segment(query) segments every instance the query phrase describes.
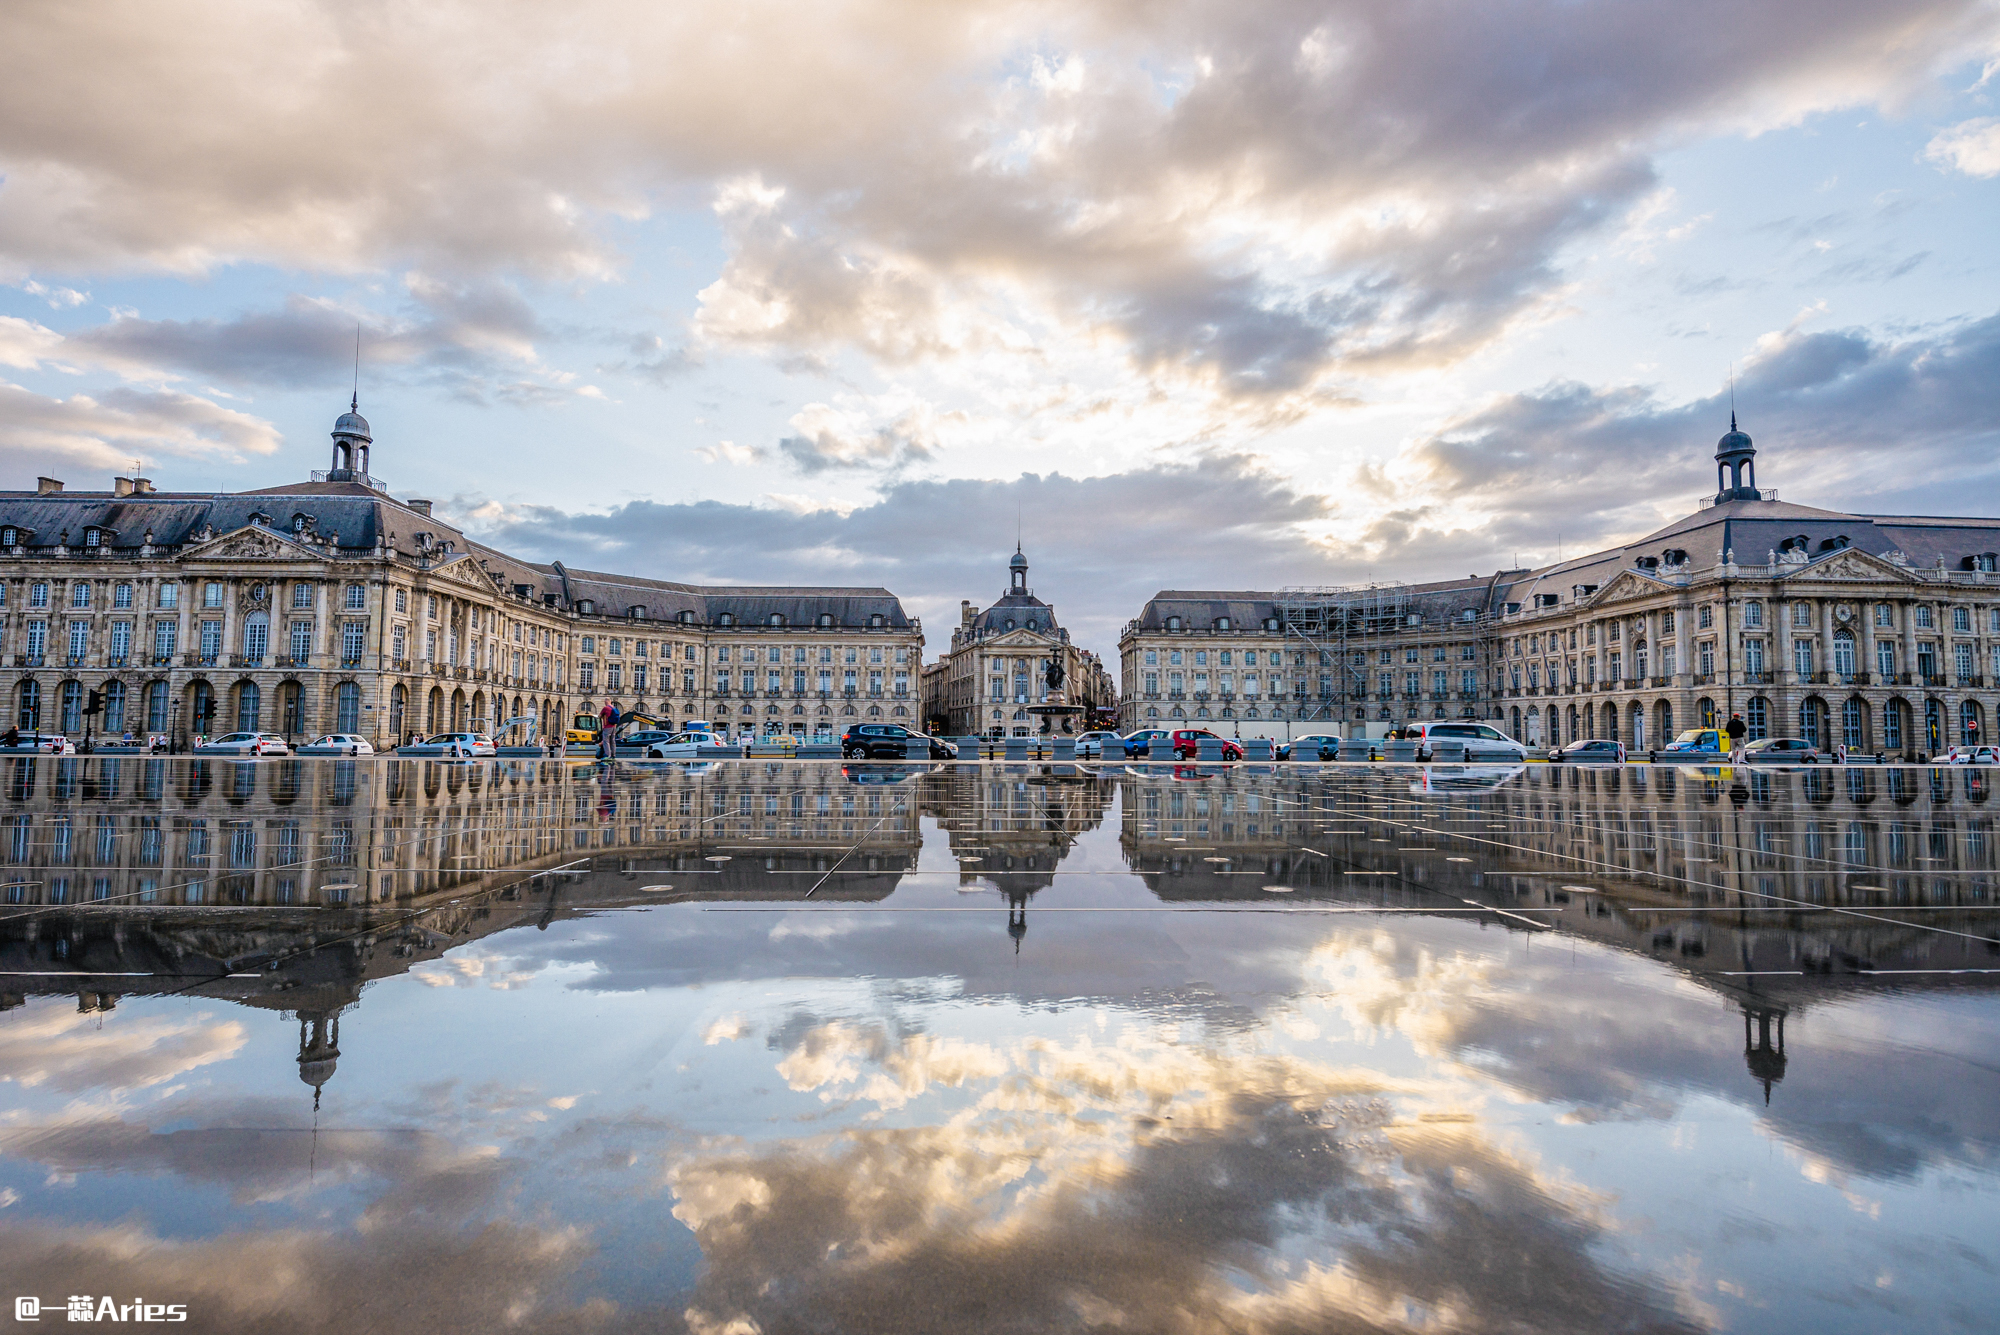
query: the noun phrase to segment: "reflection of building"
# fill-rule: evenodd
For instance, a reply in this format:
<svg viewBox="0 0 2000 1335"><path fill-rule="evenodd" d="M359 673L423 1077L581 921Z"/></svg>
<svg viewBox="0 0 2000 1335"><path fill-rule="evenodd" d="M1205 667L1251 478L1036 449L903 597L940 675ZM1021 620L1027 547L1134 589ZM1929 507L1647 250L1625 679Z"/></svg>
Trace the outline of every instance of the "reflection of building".
<svg viewBox="0 0 2000 1335"><path fill-rule="evenodd" d="M1109 780L1062 766L956 767L934 777L925 790L925 808L946 834L962 891L990 890L1006 897L1009 905L1009 932L1018 946L1026 931L1026 907L1031 896L1052 884L1057 869L1082 834L1100 825L1114 787Z"/></svg>
<svg viewBox="0 0 2000 1335"><path fill-rule="evenodd" d="M1784 1078L1787 1062L1784 1047L1784 1030L1785 1008L1745 1004L1743 1008L1746 1062L1751 1073L1763 1086L1766 1105L1770 1102L1772 1087Z"/></svg>
<svg viewBox="0 0 2000 1335"><path fill-rule="evenodd" d="M74 995L85 1010L111 1010L120 997L185 995L285 1013L299 1022L298 1077L318 1095L336 1075L342 1015L360 1003L367 983L403 973L455 946L511 928L540 927L601 908L686 901L794 900L810 888L821 902L880 901L917 865L920 776L907 768L780 763L635 769L605 783L595 771L551 762L467 766L415 761L234 763L93 757L4 761L8 781L0 816L9 856L0 897L11 908L0 922L0 1010L36 995Z"/></svg>
<svg viewBox="0 0 2000 1335"><path fill-rule="evenodd" d="M1026 711L1029 705L1048 702L1050 694L1044 678L1045 664L1052 658L1060 662L1066 677L1061 688L1067 704L1106 709L1116 704L1114 687L1098 656L1071 643L1068 631L1058 626L1053 608L1035 596L1027 583L1028 561L1019 550L1009 560L1009 589L996 603L979 613L966 601L948 653L924 673L924 713L931 726L958 735L1002 733L1021 736L1038 730L1040 719Z"/></svg>
<svg viewBox="0 0 2000 1335"><path fill-rule="evenodd" d="M1308 725L1381 728L1399 719L1495 716L1523 740L1557 743L1581 737L1619 737L1632 746L1661 746L1679 730L1742 713L1751 736L1803 736L1830 747L1912 754L1992 737L1987 714L2000 665L2000 520L1854 515L1786 503L1755 486L1753 443L1733 422L1715 451L1718 489L1697 512L1631 544L1542 567L1431 585L1229 593L1161 592L1120 637L1126 726L1188 719L1226 721L1248 734L1313 730Z"/></svg>
<svg viewBox="0 0 2000 1335"><path fill-rule="evenodd" d="M470 539L420 500L395 501L369 469L370 425L354 410L336 420L332 468L304 482L233 494L159 493L146 478L116 478L111 492L73 492L45 477L35 493L0 493L0 687L10 722L82 736L89 692L104 694L96 732L188 735L246 730L361 733L380 747L412 732L486 728L529 713L552 723L607 700L668 719L709 718L726 731L830 731L850 717L914 718L922 629L885 588L710 588L524 562Z"/></svg>

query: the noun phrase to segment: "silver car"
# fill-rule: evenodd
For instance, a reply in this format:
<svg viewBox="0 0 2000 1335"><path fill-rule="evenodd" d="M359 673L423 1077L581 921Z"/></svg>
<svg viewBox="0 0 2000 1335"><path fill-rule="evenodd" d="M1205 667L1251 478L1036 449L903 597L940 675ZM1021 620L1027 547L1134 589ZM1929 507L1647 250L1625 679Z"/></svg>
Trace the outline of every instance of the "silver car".
<svg viewBox="0 0 2000 1335"><path fill-rule="evenodd" d="M371 743L365 738L352 734L328 734L298 746L296 754L308 756L370 756L375 753Z"/></svg>
<svg viewBox="0 0 2000 1335"><path fill-rule="evenodd" d="M282 735L257 732L234 732L211 740L195 749L196 755L224 755L248 757L271 755L290 755L293 749Z"/></svg>
<svg viewBox="0 0 2000 1335"><path fill-rule="evenodd" d="M489 735L475 732L438 733L422 741L399 747L396 754L403 756L430 756L463 759L497 756L497 747Z"/></svg>
<svg viewBox="0 0 2000 1335"><path fill-rule="evenodd" d="M1756 762L1801 764L1815 764L1823 762L1823 754L1807 740L1793 738L1762 738L1743 745L1740 758L1744 763Z"/></svg>

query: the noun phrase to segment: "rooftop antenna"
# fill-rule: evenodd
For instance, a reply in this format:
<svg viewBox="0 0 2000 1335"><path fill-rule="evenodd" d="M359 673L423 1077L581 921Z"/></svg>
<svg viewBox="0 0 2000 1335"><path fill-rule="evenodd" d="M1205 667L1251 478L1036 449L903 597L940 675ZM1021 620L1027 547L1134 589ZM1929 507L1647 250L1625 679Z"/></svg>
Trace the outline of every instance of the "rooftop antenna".
<svg viewBox="0 0 2000 1335"><path fill-rule="evenodd" d="M358 414L358 368L361 339L361 322L357 320L355 344L354 365L353 396L351 400L351 411Z"/></svg>
<svg viewBox="0 0 2000 1335"><path fill-rule="evenodd" d="M1736 406L1734 391L1734 367L1733 360L1730 365L1729 386L1731 413L1731 431L1737 431Z"/></svg>

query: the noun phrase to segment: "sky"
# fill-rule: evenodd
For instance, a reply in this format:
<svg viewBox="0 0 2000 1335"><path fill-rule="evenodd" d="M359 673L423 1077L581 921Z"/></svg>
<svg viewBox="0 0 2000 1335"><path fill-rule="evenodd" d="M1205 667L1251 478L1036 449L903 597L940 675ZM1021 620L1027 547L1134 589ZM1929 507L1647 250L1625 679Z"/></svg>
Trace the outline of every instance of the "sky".
<svg viewBox="0 0 2000 1335"><path fill-rule="evenodd" d="M46 474L95 490L137 465L164 490L245 490L329 467L328 429L357 386L378 477L518 556L693 582L883 584L946 641L960 601L996 598L1017 535L1032 558L1031 582L1083 644L1105 653L1152 592L1445 578L1549 561L1643 534L1694 507L1733 404L1760 449L1758 480L1788 500L1871 513L2000 514L2000 7L1970 0L1791 2L1525 0L1389 5L1291 0L1119 0L1097 3L740 0L732 5L187 1L171 6L14 0L0 26L0 489Z"/></svg>

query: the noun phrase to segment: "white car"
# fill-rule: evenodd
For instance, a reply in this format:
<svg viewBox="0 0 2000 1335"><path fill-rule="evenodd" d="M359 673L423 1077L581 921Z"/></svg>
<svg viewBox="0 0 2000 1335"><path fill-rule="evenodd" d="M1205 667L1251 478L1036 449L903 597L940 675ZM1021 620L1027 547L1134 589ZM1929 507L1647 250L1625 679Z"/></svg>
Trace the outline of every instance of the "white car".
<svg viewBox="0 0 2000 1335"><path fill-rule="evenodd" d="M375 753L371 743L365 738L352 734L329 734L315 739L298 747L297 754L319 756L371 756Z"/></svg>
<svg viewBox="0 0 2000 1335"><path fill-rule="evenodd" d="M1428 761L1435 757L1435 741L1464 744L1468 761L1478 760L1525 763L1527 748L1491 725L1462 720L1458 721L1432 721L1406 725L1402 730L1402 739L1416 741L1418 759Z"/></svg>
<svg viewBox="0 0 2000 1335"><path fill-rule="evenodd" d="M1992 745L1977 745L1955 746L1948 749L1943 758L1943 763L1949 764L1982 765L2000 764L2000 749Z"/></svg>
<svg viewBox="0 0 2000 1335"><path fill-rule="evenodd" d="M1106 745L1118 745L1122 748L1123 736L1113 731L1100 730L1082 733L1076 736L1074 754L1079 758L1101 758Z"/></svg>
<svg viewBox="0 0 2000 1335"><path fill-rule="evenodd" d="M254 757L268 755L290 755L292 750L285 738L277 734L253 732L235 732L212 740L194 749L196 755L229 755Z"/></svg>
<svg viewBox="0 0 2000 1335"><path fill-rule="evenodd" d="M693 759L697 757L699 747L719 745L716 735L706 732L681 732L647 744L644 754L647 759Z"/></svg>
<svg viewBox="0 0 2000 1335"><path fill-rule="evenodd" d="M497 756L497 747L489 735L475 732L438 733L422 741L399 747L396 754L406 756L432 756L465 759Z"/></svg>

